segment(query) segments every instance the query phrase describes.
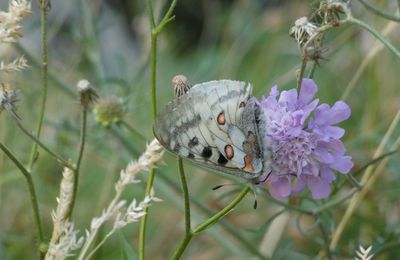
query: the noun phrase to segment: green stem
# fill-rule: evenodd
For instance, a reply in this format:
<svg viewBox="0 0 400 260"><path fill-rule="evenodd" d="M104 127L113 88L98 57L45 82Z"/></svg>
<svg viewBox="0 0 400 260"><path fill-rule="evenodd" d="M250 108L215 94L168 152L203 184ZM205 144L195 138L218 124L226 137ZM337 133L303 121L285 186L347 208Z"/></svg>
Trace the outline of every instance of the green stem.
<svg viewBox="0 0 400 260"><path fill-rule="evenodd" d="M41 256L41 258L44 258L44 252L40 249L42 248L41 246L44 241L44 239L42 229L40 213L37 198L35 189L32 177L30 171L24 167L22 163L18 160L8 148L0 142L0 148L17 167L25 177L27 183L30 196L33 213L34 217L34 221L36 229L36 234L39 244L39 248Z"/></svg>
<svg viewBox="0 0 400 260"><path fill-rule="evenodd" d="M300 91L301 85L303 78L307 63L308 59L307 60L307 55L306 55L303 50L301 65L299 75L298 74L297 90L298 94Z"/></svg>
<svg viewBox="0 0 400 260"><path fill-rule="evenodd" d="M334 259L332 257L331 251L329 247L329 238L328 233L325 227L320 219L316 215L316 221L318 222L318 226L322 234L323 239L327 257L330 260Z"/></svg>
<svg viewBox="0 0 400 260"><path fill-rule="evenodd" d="M349 180L352 185L358 189L361 189L362 187L362 186L354 176L350 173L349 172L346 176L348 180Z"/></svg>
<svg viewBox="0 0 400 260"><path fill-rule="evenodd" d="M218 221L226 215L241 201L242 201L246 194L250 191L250 187L246 185L246 187L242 189L241 193L227 206L222 210L194 229L193 234L197 234L203 231Z"/></svg>
<svg viewBox="0 0 400 260"><path fill-rule="evenodd" d="M353 188L350 192L345 195L344 196L333 199L325 204L311 211L313 215L318 215L319 213L337 205L341 204L344 201L352 197L359 189L357 188Z"/></svg>
<svg viewBox="0 0 400 260"><path fill-rule="evenodd" d="M381 10L380 10L366 1L364 0L359 0L360 3L368 10L377 15L392 21L400 22L400 16L396 15L390 14Z"/></svg>
<svg viewBox="0 0 400 260"><path fill-rule="evenodd" d="M174 10L177 3L177 0L173 0L167 12L162 20L159 24L155 29L155 33L157 33L157 34L162 31L165 26L165 25L174 20L175 16L173 15L172 14ZM154 17L153 20L154 22Z"/></svg>
<svg viewBox="0 0 400 260"><path fill-rule="evenodd" d="M151 40L151 69L150 90L152 109L152 117L155 121L157 114L156 84L156 74L157 52L157 43L158 35L162 30L167 23L172 20L170 18L177 2L177 0L174 0L171 4L168 10L161 23L156 28L155 22L152 4L150 0L146 0L146 8L149 19L150 24ZM140 227L139 240L138 259L143 260L145 256L145 245L146 227L148 212L147 207L145 210L146 214L141 218ZM147 182L147 186L145 196L149 195L152 187L155 172L154 168L151 168L148 178Z"/></svg>
<svg viewBox="0 0 400 260"><path fill-rule="evenodd" d="M146 227L147 221L148 209L147 207L144 211L146 214L141 218L139 236L139 244L138 255L138 259L143 260L145 259L145 245ZM155 170L153 166L151 166L151 170L150 170L148 179L147 180L147 184L145 194L145 196L149 195L151 191L153 184L155 174Z"/></svg>
<svg viewBox="0 0 400 260"><path fill-rule="evenodd" d="M78 187L79 179L80 168L86 141L87 118L87 109L83 107L82 106L81 121L80 141L80 145L79 152L74 173L74 184L72 198L71 202L69 205L68 213L66 214L67 218L70 218L72 214L74 207L76 199Z"/></svg>
<svg viewBox="0 0 400 260"><path fill-rule="evenodd" d="M183 253L187 247L189 243L194 235L191 231L190 233L187 233L184 238L181 242L178 248L171 259L176 260L180 259Z"/></svg>
<svg viewBox="0 0 400 260"><path fill-rule="evenodd" d="M152 109L152 116L153 120L156 118L157 114L156 90L156 73L157 53L157 34L152 33L151 36L151 54L152 52L151 61L151 73L150 90Z"/></svg>
<svg viewBox="0 0 400 260"><path fill-rule="evenodd" d="M44 144L34 135L27 130L21 123L14 113L10 113L14 119L14 120L19 128L29 137L34 141L34 143L38 145L39 146L50 155L53 157L64 166L69 168L73 170L75 169L75 167L67 161L63 159L62 158L62 157L58 155L50 149Z"/></svg>
<svg viewBox="0 0 400 260"><path fill-rule="evenodd" d="M317 63L315 62L313 62L312 66L309 72L308 78L312 79L314 76L315 71L317 66Z"/></svg>
<svg viewBox="0 0 400 260"><path fill-rule="evenodd" d="M179 171L184 199L185 217L185 230L187 234L190 233L191 233L191 222L190 205L190 201L189 192L185 175L182 159L183 158L179 157L178 160Z"/></svg>
<svg viewBox="0 0 400 260"><path fill-rule="evenodd" d="M42 39L41 37L42 43L42 65L41 63L42 68L41 79L42 83L41 94L41 104L40 109L39 116L36 128L36 139L39 139L41 132L44 116L46 106L48 83L48 70L47 47L47 13L49 4L48 0L43 0L39 2L41 13L41 33ZM33 143L31 151L28 169L31 170L36 160L37 156L37 143Z"/></svg>
<svg viewBox="0 0 400 260"><path fill-rule="evenodd" d="M372 27L363 21L360 20L351 16L349 16L346 21L350 23L356 24L368 31L380 41L399 58L400 58L400 51L393 45L383 36L377 31Z"/></svg>
<svg viewBox="0 0 400 260"><path fill-rule="evenodd" d="M185 250L193 235L191 228L191 223L190 202L189 192L188 190L187 183L183 166L182 158L180 157L179 156L178 161L179 171L182 189L184 200L185 225L185 234L184 238L181 242L172 259L179 259L179 258Z"/></svg>
<svg viewBox="0 0 400 260"><path fill-rule="evenodd" d="M191 239L196 235L205 230L217 222L226 215L237 205L242 201L246 194L250 191L250 187L246 186L236 198L228 205L223 209L205 221L193 230L193 232L187 233L183 240L181 241L180 245L174 255L172 259L180 259L183 253L187 247Z"/></svg>
<svg viewBox="0 0 400 260"><path fill-rule="evenodd" d="M131 132L137 136L141 139L146 139L145 136L138 131L127 122L124 119L123 121L122 119L121 124L125 127Z"/></svg>

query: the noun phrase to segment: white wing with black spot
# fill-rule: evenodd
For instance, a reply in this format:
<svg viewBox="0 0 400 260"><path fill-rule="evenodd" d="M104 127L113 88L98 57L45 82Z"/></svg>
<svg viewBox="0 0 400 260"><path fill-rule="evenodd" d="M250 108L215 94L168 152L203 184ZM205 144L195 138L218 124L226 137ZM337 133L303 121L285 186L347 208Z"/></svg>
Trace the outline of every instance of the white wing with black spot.
<svg viewBox="0 0 400 260"><path fill-rule="evenodd" d="M265 144L264 130L259 128L259 126L265 127L263 115L262 111L252 93L252 87L249 83L227 80L218 80L195 85L188 92L172 101L159 113L153 128L154 133L159 142L170 151L181 157L189 159L204 166L248 179L255 179L270 168L270 153L268 149L264 149Z"/></svg>

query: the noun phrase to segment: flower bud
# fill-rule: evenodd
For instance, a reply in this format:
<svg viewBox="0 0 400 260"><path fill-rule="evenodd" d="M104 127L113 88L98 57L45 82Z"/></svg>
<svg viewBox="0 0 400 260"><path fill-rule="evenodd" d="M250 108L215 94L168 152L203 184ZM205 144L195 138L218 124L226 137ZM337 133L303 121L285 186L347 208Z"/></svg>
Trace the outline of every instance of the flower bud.
<svg viewBox="0 0 400 260"><path fill-rule="evenodd" d="M90 82L84 78L77 83L77 88L80 95L80 103L86 111L89 105L90 104L96 102L96 101L98 97L97 91L92 87L90 86Z"/></svg>

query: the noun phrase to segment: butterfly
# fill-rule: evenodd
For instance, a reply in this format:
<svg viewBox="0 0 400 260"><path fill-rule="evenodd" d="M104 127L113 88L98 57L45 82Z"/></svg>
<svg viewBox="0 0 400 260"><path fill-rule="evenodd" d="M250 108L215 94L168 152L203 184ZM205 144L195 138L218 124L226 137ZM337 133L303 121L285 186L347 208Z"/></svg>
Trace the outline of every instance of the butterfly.
<svg viewBox="0 0 400 260"><path fill-rule="evenodd" d="M265 132L266 127L264 114L257 100L252 94L252 85L246 82L227 80L216 80L197 84L167 104L159 113L153 127L154 134L157 139L166 149L182 158L186 158L202 166L246 179L256 183L271 172L271 147Z"/></svg>

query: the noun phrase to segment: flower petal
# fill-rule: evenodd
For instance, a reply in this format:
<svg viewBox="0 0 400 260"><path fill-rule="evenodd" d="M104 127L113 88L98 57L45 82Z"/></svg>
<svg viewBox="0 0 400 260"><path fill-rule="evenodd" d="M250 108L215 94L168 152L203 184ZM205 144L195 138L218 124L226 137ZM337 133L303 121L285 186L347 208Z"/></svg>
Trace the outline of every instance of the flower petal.
<svg viewBox="0 0 400 260"><path fill-rule="evenodd" d="M352 161L352 158L349 156L342 156L340 157L335 159L334 162L330 164L330 167L340 172L341 173L346 174L350 171L354 164Z"/></svg>
<svg viewBox="0 0 400 260"><path fill-rule="evenodd" d="M318 177L313 176L309 176L307 180L307 184L312 194L312 197L315 199L320 199L328 197L330 193L330 185L322 180Z"/></svg>
<svg viewBox="0 0 400 260"><path fill-rule="evenodd" d="M336 177L330 168L326 165L321 165L320 170L320 176L323 181L327 183L330 183L336 179Z"/></svg>
<svg viewBox="0 0 400 260"><path fill-rule="evenodd" d="M290 178L286 176L282 177L279 177L276 181L272 182L271 181L271 186L269 190L272 196L277 199L283 199L289 196L291 192L291 187Z"/></svg>
<svg viewBox="0 0 400 260"><path fill-rule="evenodd" d="M292 89L287 91L282 91L280 97L278 101L281 105L282 103L286 105L288 110L290 111L294 111L296 109L297 99L297 91L296 89Z"/></svg>
<svg viewBox="0 0 400 260"><path fill-rule="evenodd" d="M351 114L351 112L350 108L346 103L342 101L337 101L331 109L330 108L329 124L333 125L343 121L349 118Z"/></svg>
<svg viewBox="0 0 400 260"><path fill-rule="evenodd" d="M301 108L308 104L311 101L318 89L317 85L315 83L312 79L304 78L302 81L299 95L298 100L298 107Z"/></svg>

